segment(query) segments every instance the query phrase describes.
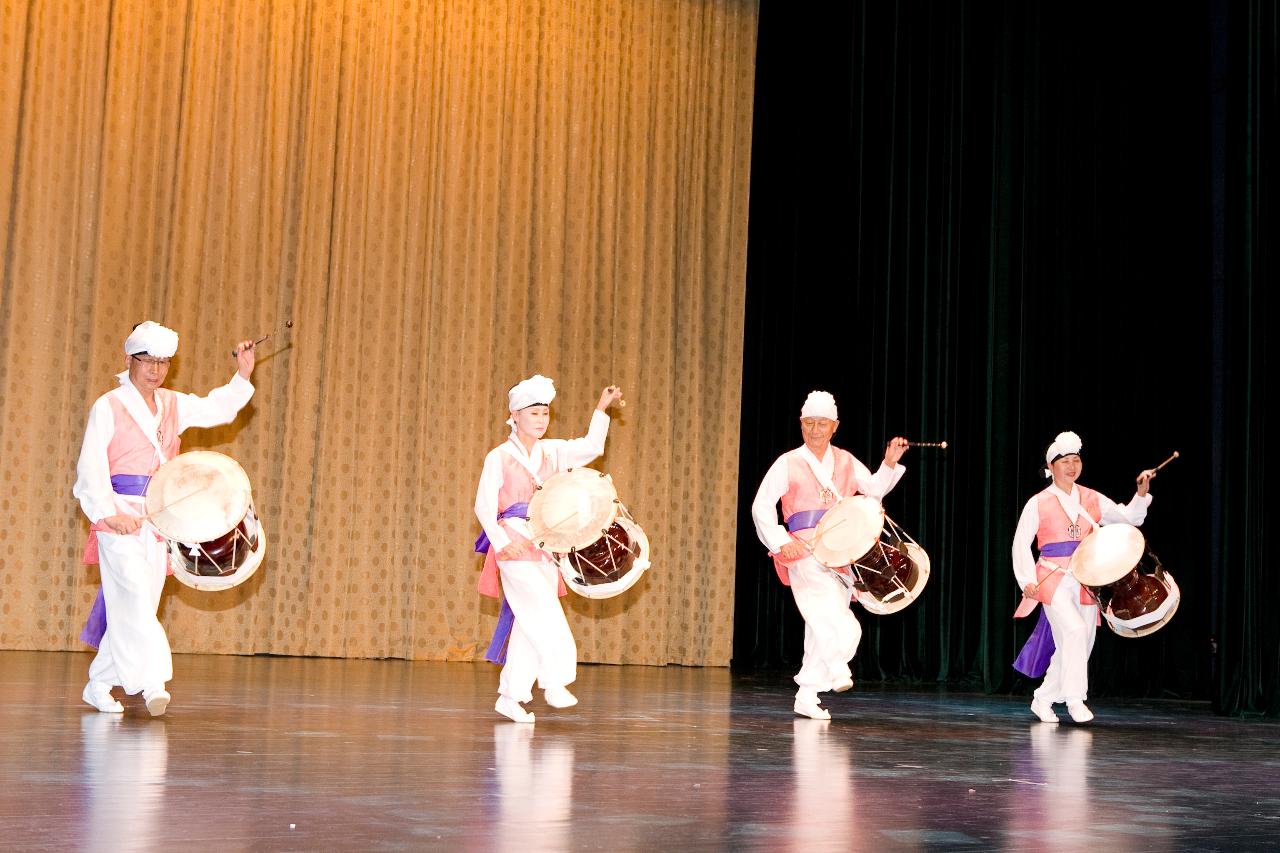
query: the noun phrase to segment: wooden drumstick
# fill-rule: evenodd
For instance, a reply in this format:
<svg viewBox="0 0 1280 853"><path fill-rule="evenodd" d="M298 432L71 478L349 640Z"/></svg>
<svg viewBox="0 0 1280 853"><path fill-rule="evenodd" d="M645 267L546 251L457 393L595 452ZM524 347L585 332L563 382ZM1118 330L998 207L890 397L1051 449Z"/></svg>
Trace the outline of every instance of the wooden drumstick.
<svg viewBox="0 0 1280 853"><path fill-rule="evenodd" d="M940 442L913 442L909 441L906 446L910 447L936 448L944 450L948 449L948 442L944 440Z"/></svg>
<svg viewBox="0 0 1280 853"><path fill-rule="evenodd" d="M146 513L142 518L149 521L152 520L155 515L166 511L177 504L182 502L196 495L205 493L207 489L202 487L178 498L153 512Z"/></svg>
<svg viewBox="0 0 1280 853"><path fill-rule="evenodd" d="M1041 559L1040 562L1052 567L1053 571L1044 578L1033 585L1033 590L1038 590L1041 585L1050 578L1054 576L1057 572L1062 572L1065 574L1067 570L1047 560Z"/></svg>
<svg viewBox="0 0 1280 853"><path fill-rule="evenodd" d="M253 348L267 340L271 337L271 333L269 333L254 341L250 348ZM283 325L284 330L292 328L293 324L293 320L286 320ZM234 350L230 352L233 358L238 356L239 352ZM277 328L277 333L281 330Z"/></svg>
<svg viewBox="0 0 1280 853"><path fill-rule="evenodd" d="M1174 460L1180 457L1179 451L1174 451L1170 457L1169 457L1153 469L1153 472L1157 472Z"/></svg>

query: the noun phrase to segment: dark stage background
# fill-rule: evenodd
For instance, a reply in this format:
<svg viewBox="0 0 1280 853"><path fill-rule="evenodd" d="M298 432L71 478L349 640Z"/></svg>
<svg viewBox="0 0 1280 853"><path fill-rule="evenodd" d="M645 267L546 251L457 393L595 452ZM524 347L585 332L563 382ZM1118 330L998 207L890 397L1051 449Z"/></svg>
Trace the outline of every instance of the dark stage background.
<svg viewBox="0 0 1280 853"><path fill-rule="evenodd" d="M1074 429L1084 438L1084 482L1123 503L1131 497L1135 475L1179 449L1183 456L1159 475L1144 533L1182 587L1183 603L1172 624L1151 637L1127 641L1101 627L1091 664L1092 693L1211 698L1225 711L1279 711L1277 621L1264 611L1280 597L1261 560L1264 399L1269 379L1266 331L1276 312L1266 285L1275 279L1268 151L1275 115L1276 3L1222 4L1129 8L1125 4L765 3L760 15L750 214L734 664L738 669L796 669L804 626L754 534L748 506L761 477L775 456L800 443L797 416L806 392L817 387L835 393L842 415L836 442L875 468L890 435L951 442L948 452L912 449L905 478L885 502L887 511L930 551L935 572L922 599L900 614L877 618L856 607L865 634L854 666L857 679L962 682L995 692L1029 689L1009 665L1035 621L1010 619L1019 597L1010 567L1010 543L1021 505L1045 484L1038 474L1045 446L1059 430Z"/></svg>

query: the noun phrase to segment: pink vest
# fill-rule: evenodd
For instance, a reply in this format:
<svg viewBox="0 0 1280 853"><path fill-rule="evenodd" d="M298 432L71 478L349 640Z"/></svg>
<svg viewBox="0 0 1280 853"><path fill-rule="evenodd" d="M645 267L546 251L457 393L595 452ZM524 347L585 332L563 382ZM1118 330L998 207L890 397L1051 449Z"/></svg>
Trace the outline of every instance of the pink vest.
<svg viewBox="0 0 1280 853"><path fill-rule="evenodd" d="M1041 549L1049 543L1072 540L1069 528L1074 520L1069 518L1054 494L1053 488L1049 487L1037 496L1037 504L1040 522L1036 538L1037 548ZM1049 604L1063 576L1063 572L1056 572L1037 561L1037 580L1040 584L1035 599L1045 604ZM1096 523L1101 521L1100 503L1097 492L1077 484L1080 505ZM1065 570L1070 566L1071 556L1046 558ZM1093 596L1082 586L1079 603L1094 604ZM1079 539L1083 538L1094 530L1086 523L1080 524Z"/></svg>
<svg viewBox="0 0 1280 853"><path fill-rule="evenodd" d="M499 452L503 474L503 482L498 494L498 510L500 514L513 504L530 502L535 490L535 484L527 469L508 453ZM497 548L491 546L486 556L477 589L481 594L495 598L500 598L500 575L497 563ZM530 544L517 559L524 561L536 561L542 559L550 559L549 555ZM538 472L539 480L544 481L557 472L551 459L544 453ZM558 586L558 596L568 594L562 579ZM510 534L508 520L500 519L498 523Z"/></svg>
<svg viewBox="0 0 1280 853"><path fill-rule="evenodd" d="M154 447L142 429L116 394L110 393L108 399L114 419L113 433L107 448L109 474L154 475L161 463ZM178 429L177 399L175 393L167 389L157 389L155 393L157 402L163 409L160 427L163 438L161 446L167 459L171 459L180 452L180 439ZM99 563L97 531L111 531L100 521L91 525L82 560L87 564Z"/></svg>
<svg viewBox="0 0 1280 853"><path fill-rule="evenodd" d="M787 457L789 488L780 500L784 521L799 512L829 508L833 501L824 501L822 497L823 487L810 467L798 452L792 452ZM831 446L830 450L834 456L832 482L842 497L849 497L858 493L853 455L847 451ZM775 568L783 584L789 586L788 563L774 554ZM796 532L791 532L792 537L797 540L802 539Z"/></svg>

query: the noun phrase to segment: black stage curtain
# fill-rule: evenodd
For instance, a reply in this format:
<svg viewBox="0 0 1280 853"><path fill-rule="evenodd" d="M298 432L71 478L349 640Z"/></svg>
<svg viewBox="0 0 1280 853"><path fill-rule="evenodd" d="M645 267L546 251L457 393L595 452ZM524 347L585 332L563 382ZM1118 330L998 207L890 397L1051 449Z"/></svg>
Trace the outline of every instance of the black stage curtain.
<svg viewBox="0 0 1280 853"><path fill-rule="evenodd" d="M1269 338L1280 328L1280 271L1276 248L1280 227L1276 206L1280 169L1280 66L1280 2L1218 0L1214 7L1213 95L1215 228L1213 234L1214 325L1223 332L1213 340L1214 396L1210 406L1218 475L1212 483L1211 538L1218 584L1214 586L1219 666L1215 683L1216 706L1225 713L1280 715L1280 573L1265 560L1265 537L1277 502L1266 503L1266 484L1280 472L1280 452L1268 452L1267 399L1280 400L1280 362ZM1280 437L1273 424L1270 439Z"/></svg>
<svg viewBox="0 0 1280 853"><path fill-rule="evenodd" d="M1233 362L1227 405L1214 403L1214 345L1221 289L1212 286L1211 5L1129 8L1124 4L868 2L809 4L764 0L760 18L750 214L734 664L741 669L796 669L804 630L788 591L779 584L752 527L748 506L763 473L779 454L800 443L797 414L808 390L834 392L843 415L836 442L875 468L890 435L951 442L949 451L910 450L907 474L885 507L932 554L933 577L922 599L900 614L877 618L856 607L864 632L854 669L858 679L962 683L993 691L1026 691L1010 664L1035 621L1010 619L1019 598L1010 565L1010 542L1021 506L1045 484L1039 473L1045 447L1058 431L1072 428L1084 438L1082 482L1124 503L1132 496L1135 475L1178 449L1183 455L1154 481L1155 500L1143 531L1181 587L1184 601L1172 624L1149 638L1126 640L1100 628L1091 668L1092 693L1205 698L1213 692L1214 569L1232 570L1211 554L1215 437L1261 434L1238 420L1261 404ZM1230 539L1261 512L1260 480L1238 485L1223 512L1245 515L1222 531ZM1255 370L1266 369L1261 324L1250 346L1232 344ZM1222 586L1223 618L1233 617L1234 597L1262 591L1252 574L1248 591ZM1247 441L1230 463L1245 472L1262 449ZM1223 634L1220 647L1238 652L1253 638ZM1256 553L1227 557L1247 564Z"/></svg>

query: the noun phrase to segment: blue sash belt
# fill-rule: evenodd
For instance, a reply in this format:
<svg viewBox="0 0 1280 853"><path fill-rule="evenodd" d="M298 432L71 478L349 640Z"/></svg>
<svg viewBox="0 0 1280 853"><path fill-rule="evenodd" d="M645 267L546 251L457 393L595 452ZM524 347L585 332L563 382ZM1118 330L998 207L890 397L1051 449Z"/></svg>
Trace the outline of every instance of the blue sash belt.
<svg viewBox="0 0 1280 853"><path fill-rule="evenodd" d="M826 508L796 512L786 520L786 527L788 531L793 532L802 530L815 528L819 521L827 511Z"/></svg>
<svg viewBox="0 0 1280 853"><path fill-rule="evenodd" d="M140 497L145 495L151 477L147 475L129 474L115 474L110 477L112 487L115 493L122 495Z"/></svg>
<svg viewBox="0 0 1280 853"><path fill-rule="evenodd" d="M504 664L506 659L506 647L514 621L514 614L504 596L494 634L485 655L486 660L498 664ZM516 517L528 519L528 502L513 504L499 514L498 520ZM486 533L482 532L475 542L475 552L486 553L490 550L491 544Z"/></svg>

